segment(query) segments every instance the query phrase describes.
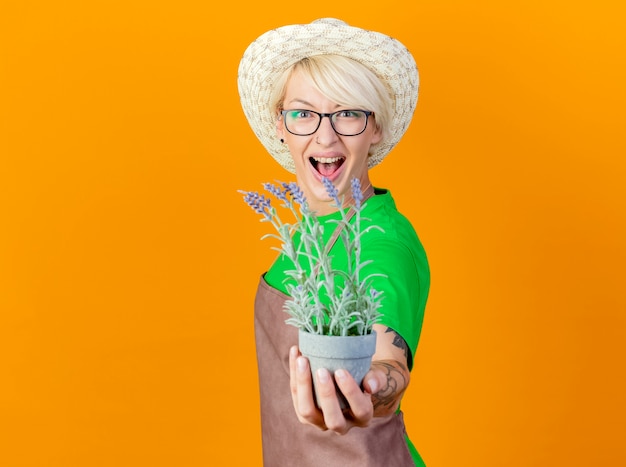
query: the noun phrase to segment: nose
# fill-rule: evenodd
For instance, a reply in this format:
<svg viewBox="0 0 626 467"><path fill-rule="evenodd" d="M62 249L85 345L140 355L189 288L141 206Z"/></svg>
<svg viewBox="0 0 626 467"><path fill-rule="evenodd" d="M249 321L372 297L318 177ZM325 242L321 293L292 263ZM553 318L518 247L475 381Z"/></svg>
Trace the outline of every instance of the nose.
<svg viewBox="0 0 626 467"><path fill-rule="evenodd" d="M320 125L315 135L315 141L323 146L327 146L333 143L337 140L338 136L331 124L330 116L324 116L321 120Z"/></svg>

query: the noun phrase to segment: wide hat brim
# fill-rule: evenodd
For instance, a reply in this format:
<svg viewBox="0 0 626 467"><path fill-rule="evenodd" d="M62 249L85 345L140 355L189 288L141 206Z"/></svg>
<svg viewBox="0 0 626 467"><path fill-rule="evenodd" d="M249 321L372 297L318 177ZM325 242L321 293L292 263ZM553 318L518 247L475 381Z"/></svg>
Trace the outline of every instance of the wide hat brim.
<svg viewBox="0 0 626 467"><path fill-rule="evenodd" d="M276 132L277 114L270 107L270 99L275 82L288 67L306 57L329 54L345 56L361 63L373 71L386 84L393 101L393 114L388 130L388 137L372 148L368 166L372 168L381 162L398 142L408 128L414 112L418 97L419 77L414 58L404 45L392 37L376 32L350 26L338 19L324 18L305 24L288 25L266 32L249 45L241 59L238 71L238 88L244 113L253 131L263 145L279 164L291 173L295 173L295 166L287 146L279 141Z"/></svg>

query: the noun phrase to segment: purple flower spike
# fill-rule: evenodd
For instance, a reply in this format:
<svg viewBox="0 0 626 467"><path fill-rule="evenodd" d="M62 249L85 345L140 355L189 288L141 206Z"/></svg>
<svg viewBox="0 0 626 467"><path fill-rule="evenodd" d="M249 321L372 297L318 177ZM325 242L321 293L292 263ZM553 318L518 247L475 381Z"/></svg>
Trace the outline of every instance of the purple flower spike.
<svg viewBox="0 0 626 467"><path fill-rule="evenodd" d="M273 195L278 199L282 201L287 201L286 192L281 191L281 189L277 186L270 183L264 183L263 185L264 189Z"/></svg>
<svg viewBox="0 0 626 467"><path fill-rule="evenodd" d="M342 203L340 201L338 197L338 190L333 184L327 177L323 177L322 180L323 183L329 196L333 199L338 207L341 207Z"/></svg>
<svg viewBox="0 0 626 467"><path fill-rule="evenodd" d="M298 185L294 182L287 183L283 181L283 185L286 194L292 194L294 201L300 205L305 205L306 201L304 194Z"/></svg>
<svg viewBox="0 0 626 467"><path fill-rule="evenodd" d="M353 200L354 200L356 209L361 209L361 204L363 200L363 194L361 188L360 180L356 177L351 180L351 188Z"/></svg>
<svg viewBox="0 0 626 467"><path fill-rule="evenodd" d="M245 194L244 201L256 212L264 215L268 219L272 218L270 212L271 204L270 199L256 192L241 192Z"/></svg>

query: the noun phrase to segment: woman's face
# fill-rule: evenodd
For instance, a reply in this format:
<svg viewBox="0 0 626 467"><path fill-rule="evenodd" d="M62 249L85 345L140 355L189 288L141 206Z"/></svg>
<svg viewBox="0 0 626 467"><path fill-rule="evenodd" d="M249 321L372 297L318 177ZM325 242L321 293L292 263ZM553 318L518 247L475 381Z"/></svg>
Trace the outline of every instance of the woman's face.
<svg viewBox="0 0 626 467"><path fill-rule="evenodd" d="M350 200L350 180L355 177L359 179L364 190L369 185L368 168L368 153L371 145L380 142L381 132L377 130L372 116L370 116L365 131L357 136L342 136L335 133L328 118L324 117L317 131L310 136L299 136L289 133L284 127L282 116L277 123L277 136L283 139L288 147L295 164L297 182L306 195L310 208L320 215L327 214L336 210L321 181L325 175L338 189L340 199ZM290 78L287 84L283 104L283 109L295 109L310 110L322 113L330 113L349 108L337 104L324 96L297 70Z"/></svg>

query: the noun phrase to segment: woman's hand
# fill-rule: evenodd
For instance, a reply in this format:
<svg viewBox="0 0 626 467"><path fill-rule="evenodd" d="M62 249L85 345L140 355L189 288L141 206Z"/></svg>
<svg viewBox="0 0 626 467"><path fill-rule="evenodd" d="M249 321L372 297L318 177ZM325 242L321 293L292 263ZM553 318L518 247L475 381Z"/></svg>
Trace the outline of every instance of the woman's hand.
<svg viewBox="0 0 626 467"><path fill-rule="evenodd" d="M366 427L374 416L386 416L394 413L409 382L409 373L406 366L407 350L403 340L392 329L378 325L374 325L378 335L376 353L373 358L371 370L365 375L362 389L346 370L335 371L334 380L350 406L346 409L341 409L332 375L325 369L320 369L315 376L317 383L317 397L319 408L315 403L311 373L308 360L300 354L296 345L291 348L289 357L290 377L290 386L294 408L300 422L345 435L353 426Z"/></svg>
<svg viewBox="0 0 626 467"><path fill-rule="evenodd" d="M334 379L349 404L349 409L341 409L332 375L325 369L320 369L315 376L317 380L317 392L319 407L315 405L312 377L308 360L300 354L299 349L295 346L290 349L290 382L292 398L297 417L303 423L313 425L323 430L330 430L340 434L345 434L354 426L367 426L374 415L374 407L372 401L372 393L382 386L382 382L385 377L383 372L376 370L368 372L365 377L362 390L347 370L337 370Z"/></svg>

